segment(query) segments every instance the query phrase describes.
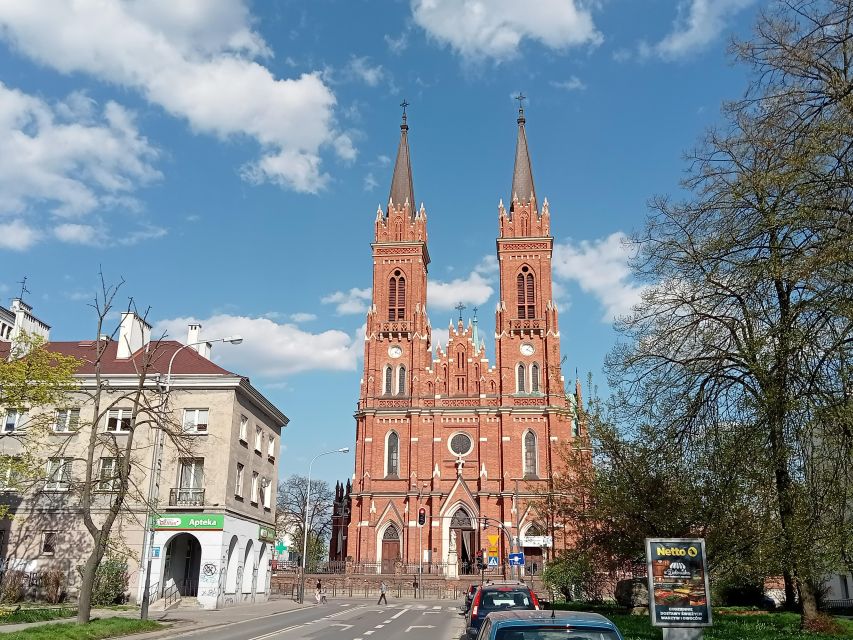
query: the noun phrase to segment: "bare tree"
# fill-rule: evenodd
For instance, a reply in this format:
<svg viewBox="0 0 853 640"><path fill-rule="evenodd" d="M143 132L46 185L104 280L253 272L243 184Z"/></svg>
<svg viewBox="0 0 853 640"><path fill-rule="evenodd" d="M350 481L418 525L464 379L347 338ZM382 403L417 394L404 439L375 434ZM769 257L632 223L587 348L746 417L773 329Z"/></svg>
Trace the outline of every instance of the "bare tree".
<svg viewBox="0 0 853 640"><path fill-rule="evenodd" d="M288 533L301 554L303 545L306 516L306 497L308 482L306 476L293 475L280 483L278 489L277 508L278 532ZM333 493L327 481L312 479L308 512L309 532L308 540L309 544L308 565L320 560L324 553L324 545L331 533L332 520Z"/></svg>

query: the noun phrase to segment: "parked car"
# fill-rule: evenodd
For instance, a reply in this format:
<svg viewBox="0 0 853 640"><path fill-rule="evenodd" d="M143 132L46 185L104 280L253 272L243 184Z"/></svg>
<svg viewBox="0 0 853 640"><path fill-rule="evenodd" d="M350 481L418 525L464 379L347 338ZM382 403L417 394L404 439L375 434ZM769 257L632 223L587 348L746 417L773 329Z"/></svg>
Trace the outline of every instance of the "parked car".
<svg viewBox="0 0 853 640"><path fill-rule="evenodd" d="M593 613L566 611L521 611L489 612L482 624L477 640L624 640L615 624L604 616Z"/></svg>
<svg viewBox="0 0 853 640"><path fill-rule="evenodd" d="M466 618L466 627L468 638L472 639L476 638L483 620L487 615L493 612L516 610L535 610L540 608L536 596L527 585L520 583L493 583L482 586L476 591Z"/></svg>
<svg viewBox="0 0 853 640"><path fill-rule="evenodd" d="M470 609L471 603L478 588L479 588L479 584L474 583L470 585L466 591L465 598L465 602L464 606L463 611L466 612Z"/></svg>

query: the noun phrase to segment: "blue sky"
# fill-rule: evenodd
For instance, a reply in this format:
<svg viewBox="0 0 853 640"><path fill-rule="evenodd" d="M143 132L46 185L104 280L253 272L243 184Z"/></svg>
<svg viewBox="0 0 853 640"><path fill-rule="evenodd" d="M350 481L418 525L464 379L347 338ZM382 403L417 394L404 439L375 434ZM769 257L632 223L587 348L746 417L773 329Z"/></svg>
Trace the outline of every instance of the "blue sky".
<svg viewBox="0 0 853 640"><path fill-rule="evenodd" d="M523 90L537 194L550 202L566 374L591 371L601 381L601 363L615 340L611 319L628 310L640 291L630 277L621 238L641 226L652 194L678 194L684 153L719 116L720 103L742 95L746 71L731 64L725 50L732 35L748 36L758 5L755 0L334 0L245 2L240 0L51 1L0 4L0 296L6 304L27 275L30 301L58 341L91 337L95 329L88 305L101 267L109 280L126 279L123 292L150 310L157 329L183 341L189 319L201 320L205 338L241 332L242 346L216 345L214 360L247 376L292 419L283 439L282 474L304 473L313 453L352 444L363 344L360 333L371 285L371 242L376 207L386 205L403 97L408 100L415 197L427 207L431 259L428 307L434 328L446 328L457 301L480 308L481 325L490 336L497 299L494 260L498 200L508 200L516 131L514 94ZM317 463L315 474L332 482L352 474L351 457L328 456Z"/></svg>

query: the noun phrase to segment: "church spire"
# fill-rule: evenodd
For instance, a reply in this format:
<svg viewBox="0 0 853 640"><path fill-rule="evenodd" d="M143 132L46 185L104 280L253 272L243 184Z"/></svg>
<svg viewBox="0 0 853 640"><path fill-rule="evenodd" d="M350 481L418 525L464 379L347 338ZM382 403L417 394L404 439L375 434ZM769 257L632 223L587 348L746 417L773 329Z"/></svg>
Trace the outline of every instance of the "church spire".
<svg viewBox="0 0 853 640"><path fill-rule="evenodd" d="M518 134L512 186L512 191L510 195L510 211L512 212L516 198L520 204L526 204L535 199L535 192L533 180L531 160L529 155L525 129L525 118L523 106L524 95L520 93L516 98L519 102L518 122Z"/></svg>
<svg viewBox="0 0 853 640"><path fill-rule="evenodd" d="M394 169L389 197L394 206L402 207L408 200L411 218L415 218L416 208L413 191L413 183L410 156L407 137L408 130L406 109L409 105L404 98L400 106L403 108L402 122L400 126L401 130L401 136Z"/></svg>

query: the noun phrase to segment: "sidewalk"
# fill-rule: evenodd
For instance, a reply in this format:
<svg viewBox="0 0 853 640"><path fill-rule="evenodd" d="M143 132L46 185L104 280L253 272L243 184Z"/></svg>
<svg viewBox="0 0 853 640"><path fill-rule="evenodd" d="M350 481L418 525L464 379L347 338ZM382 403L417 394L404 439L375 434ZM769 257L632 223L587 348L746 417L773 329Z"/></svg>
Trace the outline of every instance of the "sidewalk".
<svg viewBox="0 0 853 640"><path fill-rule="evenodd" d="M236 606L214 611L199 609L174 609L163 612L151 612L148 619L170 625L169 630L155 631L144 634L136 634L134 638L154 638L174 635L176 631L182 633L189 633L234 624L312 605L301 605L290 600L274 600L269 602ZM73 622L74 617L55 620L27 623L0 625L0 634L19 631L42 625ZM121 611L106 609L92 609L91 618L127 617L138 618L140 614L138 609Z"/></svg>

